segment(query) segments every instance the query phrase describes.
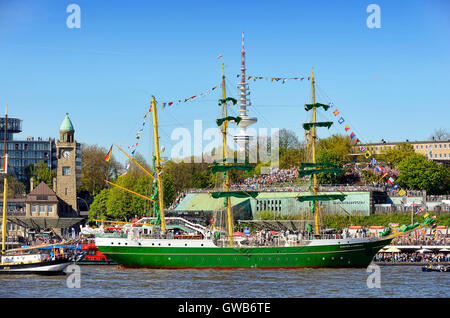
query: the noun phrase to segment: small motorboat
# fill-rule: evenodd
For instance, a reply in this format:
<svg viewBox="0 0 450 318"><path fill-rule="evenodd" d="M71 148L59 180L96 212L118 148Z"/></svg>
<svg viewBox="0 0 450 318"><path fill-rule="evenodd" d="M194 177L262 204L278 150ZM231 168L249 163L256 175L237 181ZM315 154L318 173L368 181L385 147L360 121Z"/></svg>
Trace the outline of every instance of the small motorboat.
<svg viewBox="0 0 450 318"><path fill-rule="evenodd" d="M450 272L450 266L439 265L433 266L434 265L430 265L428 266L423 266L422 269L423 272Z"/></svg>

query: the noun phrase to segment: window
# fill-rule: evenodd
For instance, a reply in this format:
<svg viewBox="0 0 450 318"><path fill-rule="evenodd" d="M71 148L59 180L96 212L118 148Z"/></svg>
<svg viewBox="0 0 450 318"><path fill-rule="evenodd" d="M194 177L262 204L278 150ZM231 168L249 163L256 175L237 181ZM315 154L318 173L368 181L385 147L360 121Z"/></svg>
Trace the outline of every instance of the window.
<svg viewBox="0 0 450 318"><path fill-rule="evenodd" d="M65 188L65 195L68 195L68 188Z"/></svg>
<svg viewBox="0 0 450 318"><path fill-rule="evenodd" d="M39 213L45 213L45 206L43 205L39 205Z"/></svg>
<svg viewBox="0 0 450 318"><path fill-rule="evenodd" d="M32 214L34 212L36 212L36 205L31 205L31 210Z"/></svg>
<svg viewBox="0 0 450 318"><path fill-rule="evenodd" d="M62 167L62 174L63 176L67 176L70 175L70 167Z"/></svg>
<svg viewBox="0 0 450 318"><path fill-rule="evenodd" d="M48 205L47 208L47 212L51 213L52 211L53 213L53 206L52 205Z"/></svg>

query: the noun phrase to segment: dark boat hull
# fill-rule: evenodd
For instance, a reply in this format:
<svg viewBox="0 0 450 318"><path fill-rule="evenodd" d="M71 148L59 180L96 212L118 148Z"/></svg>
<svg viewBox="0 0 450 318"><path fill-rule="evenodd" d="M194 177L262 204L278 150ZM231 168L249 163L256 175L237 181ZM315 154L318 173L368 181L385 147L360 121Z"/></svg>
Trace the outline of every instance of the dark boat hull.
<svg viewBox="0 0 450 318"><path fill-rule="evenodd" d="M72 262L66 259L61 259L59 260L51 260L35 263L13 264L0 264L0 274L18 275L27 274L31 274L51 276L56 275L65 275L65 270Z"/></svg>

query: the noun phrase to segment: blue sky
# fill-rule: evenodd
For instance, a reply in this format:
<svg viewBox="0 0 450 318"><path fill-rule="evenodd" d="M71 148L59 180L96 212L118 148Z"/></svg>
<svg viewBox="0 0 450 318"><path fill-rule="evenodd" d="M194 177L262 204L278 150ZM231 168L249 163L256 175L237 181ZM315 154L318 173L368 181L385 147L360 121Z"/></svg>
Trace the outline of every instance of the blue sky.
<svg viewBox="0 0 450 318"><path fill-rule="evenodd" d="M161 102L183 99L203 92L221 82L221 62L225 63L228 95L236 96L237 75L240 71L241 32L245 31L247 75L270 77L287 77L308 76L314 66L317 86L316 101L328 104L332 102L363 143L376 142L383 138L388 141L426 140L436 128L450 129L450 36L450 3L444 0L416 1L282 1L103 1L99 0L47 1L24 1L0 0L0 113L4 113L4 105L8 103L8 115L23 119L23 132L19 137L58 137L59 126L67 111L75 127L77 141L109 148L113 142L125 147L135 143L136 132L140 129L152 94ZM311 101L311 89L309 81L293 81L282 84L262 80L250 83L252 105L248 114L259 118L255 128L288 128L303 136L301 124L309 118L302 105ZM203 120L203 128L214 127L219 113L216 99L221 98L219 90L212 94L159 111L161 130L161 144L169 148L176 142L169 137L176 127L185 127L193 133L193 120ZM77 3L81 9L81 29L69 29L66 25L67 5ZM381 10L381 29L371 29L366 26L367 5L377 3ZM148 120L138 151L147 156L152 150L150 124ZM325 129L320 131L322 137L345 132L337 122L329 131ZM337 120L331 113L320 113L320 120ZM217 60L218 54L223 54L223 59ZM117 153L120 160L125 158Z"/></svg>

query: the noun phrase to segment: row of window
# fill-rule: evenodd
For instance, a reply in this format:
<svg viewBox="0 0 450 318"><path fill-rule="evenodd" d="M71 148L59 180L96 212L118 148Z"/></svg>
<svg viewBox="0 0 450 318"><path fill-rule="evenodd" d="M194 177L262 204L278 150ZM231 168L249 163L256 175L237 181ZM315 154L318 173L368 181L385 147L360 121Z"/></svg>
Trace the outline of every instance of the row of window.
<svg viewBox="0 0 450 318"><path fill-rule="evenodd" d="M439 148L447 148L447 144L439 144ZM425 149L433 148L433 145L425 145ZM424 145L420 145L420 149L424 149ZM416 144L415 149L419 149L419 145L417 145ZM434 148L438 148L438 145L436 144L435 143ZM450 144L448 144L448 148L450 148Z"/></svg>
<svg viewBox="0 0 450 318"><path fill-rule="evenodd" d="M427 145L415 145L414 148L418 150L418 149L427 149L436 148L434 149L441 148L447 148L447 146L450 150L450 144L434 144L434 148L432 144L425 144ZM385 146L368 146L367 149L371 151L383 150L392 149L399 149L399 146L397 145L387 145Z"/></svg>
<svg viewBox="0 0 450 318"><path fill-rule="evenodd" d="M19 167L27 167L30 165L34 165L43 160L39 159L13 159L15 158L11 159L10 158L8 166ZM47 162L45 159L44 162L49 166L47 167L51 168L50 162Z"/></svg>
<svg viewBox="0 0 450 318"><path fill-rule="evenodd" d="M275 211L281 211L281 200L258 200L256 204L256 211L268 211L266 210Z"/></svg>
<svg viewBox="0 0 450 318"><path fill-rule="evenodd" d="M447 154L446 153L442 154L443 153L439 154L439 158L447 158ZM438 158L438 154L435 153L434 156L434 158ZM428 157L431 158L432 158L432 155L428 154ZM449 153L449 157L450 159L450 155Z"/></svg>
<svg viewBox="0 0 450 318"><path fill-rule="evenodd" d="M49 151L51 147L50 142L36 142L32 143L16 142L8 142L7 145L7 150L47 150ZM3 142L0 146L0 150L4 150Z"/></svg>
<svg viewBox="0 0 450 318"><path fill-rule="evenodd" d="M48 151L11 151L7 153L10 158L49 158L49 154L50 155Z"/></svg>
<svg viewBox="0 0 450 318"><path fill-rule="evenodd" d="M31 205L31 213L37 213L37 212L41 214L42 213L52 213L53 211L53 205Z"/></svg>

